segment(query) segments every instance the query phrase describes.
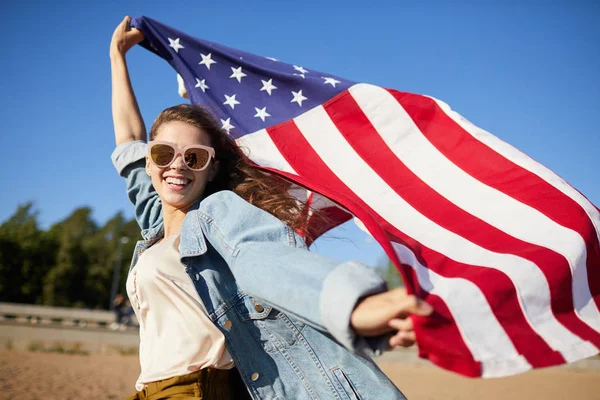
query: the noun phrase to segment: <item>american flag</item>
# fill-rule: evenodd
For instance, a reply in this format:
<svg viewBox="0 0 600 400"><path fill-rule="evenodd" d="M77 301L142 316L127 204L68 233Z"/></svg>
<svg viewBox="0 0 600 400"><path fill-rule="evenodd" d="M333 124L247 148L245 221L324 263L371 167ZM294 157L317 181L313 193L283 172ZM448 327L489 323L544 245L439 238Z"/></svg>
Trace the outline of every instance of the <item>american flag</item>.
<svg viewBox="0 0 600 400"><path fill-rule="evenodd" d="M297 192L325 211L337 225L354 216L380 244L398 268L409 291L433 305L436 313L430 317L413 317L418 340L419 355L448 370L468 376L495 377L510 375L536 368L572 362L597 354L600 346L600 210L556 174L498 138L470 123L441 101L428 97L356 82L313 70L309 66L294 65L201 40L145 17L135 18L131 25L142 30L146 38L142 45L167 60L182 78L191 102L208 105L218 117L224 130L231 135L255 163L299 185Z"/></svg>

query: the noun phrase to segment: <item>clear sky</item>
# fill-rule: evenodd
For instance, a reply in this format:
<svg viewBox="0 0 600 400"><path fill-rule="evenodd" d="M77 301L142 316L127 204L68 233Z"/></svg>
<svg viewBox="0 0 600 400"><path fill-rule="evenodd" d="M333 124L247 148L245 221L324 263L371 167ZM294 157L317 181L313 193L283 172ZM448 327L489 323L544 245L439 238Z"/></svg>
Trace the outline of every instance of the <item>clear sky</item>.
<svg viewBox="0 0 600 400"><path fill-rule="evenodd" d="M595 119L600 115L600 3L596 1L506 1L490 2L462 1L458 6L442 0L413 2L399 0L343 1L244 1L62 1L52 2L23 0L3 4L1 13L2 61L0 65L0 146L4 163L0 177L0 222L9 217L20 203L34 201L44 228L68 216L77 206L91 206L97 223L103 223L119 210L132 217L123 182L112 167L109 156L114 147L110 109L110 70L108 50L112 32L124 15L146 15L192 35L251 52L354 80L436 97L444 101L475 124L495 134L555 171L599 206L600 132ZM177 95L175 74L167 63L142 48L133 48L128 57L133 83L147 127L162 109L184 101ZM373 264L384 256L377 244L371 243L352 225L332 233L337 239L318 240L316 250L343 260L357 258Z"/></svg>

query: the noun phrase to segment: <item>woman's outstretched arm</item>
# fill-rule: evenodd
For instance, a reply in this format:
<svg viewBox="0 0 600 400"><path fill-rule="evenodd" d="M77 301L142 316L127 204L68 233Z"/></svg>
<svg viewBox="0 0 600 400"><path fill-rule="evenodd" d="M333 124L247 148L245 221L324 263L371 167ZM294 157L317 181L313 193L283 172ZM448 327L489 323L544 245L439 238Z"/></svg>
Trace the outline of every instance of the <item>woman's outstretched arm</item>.
<svg viewBox="0 0 600 400"><path fill-rule="evenodd" d="M118 25L113 34L110 46L111 73L112 75L112 111L116 144L119 145L123 143L139 140L146 141L146 132L145 127L131 83L126 62L126 54L129 49L144 39L143 33L139 30L130 28L130 17L125 17L123 21Z"/></svg>
<svg viewBox="0 0 600 400"><path fill-rule="evenodd" d="M300 237L275 216L250 204L233 192L221 191L205 198L194 213L195 217L189 217L186 221L188 228L196 230L200 241L203 235L227 263L233 273L240 288L247 293L299 318L317 329L325 330L347 348L366 355L372 355L390 347L413 345L416 339L411 315L426 316L434 310L426 303L400 289L387 291L386 283L374 270L360 263L351 261L342 263L306 250Z"/></svg>

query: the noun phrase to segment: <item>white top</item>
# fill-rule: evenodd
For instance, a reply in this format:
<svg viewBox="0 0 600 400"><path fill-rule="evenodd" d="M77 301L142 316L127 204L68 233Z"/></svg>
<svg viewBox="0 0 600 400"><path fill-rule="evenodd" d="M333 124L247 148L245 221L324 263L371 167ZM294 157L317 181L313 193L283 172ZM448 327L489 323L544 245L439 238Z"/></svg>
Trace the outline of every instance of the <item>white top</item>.
<svg viewBox="0 0 600 400"><path fill-rule="evenodd" d="M141 373L136 383L136 390L142 390L145 384L177 376L185 375L203 368L229 369L233 367L233 361L225 346L225 340L223 335L207 316L204 306L192 282L180 260L179 251L179 234L164 239L143 252L133 270L129 273L126 285L128 295L140 325L140 346L139 350Z"/></svg>

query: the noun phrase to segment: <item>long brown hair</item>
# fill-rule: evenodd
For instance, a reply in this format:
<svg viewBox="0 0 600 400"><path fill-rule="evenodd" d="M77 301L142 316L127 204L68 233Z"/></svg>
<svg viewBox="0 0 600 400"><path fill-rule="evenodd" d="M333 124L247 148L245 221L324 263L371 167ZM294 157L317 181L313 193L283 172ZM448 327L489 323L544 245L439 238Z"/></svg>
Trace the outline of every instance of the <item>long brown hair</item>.
<svg viewBox="0 0 600 400"><path fill-rule="evenodd" d="M307 205L289 194L290 183L276 176L264 173L254 165L237 145L219 126L212 114L206 109L199 105L193 104L182 104L165 109L160 113L154 122L150 131L150 140L154 140L161 125L168 122L175 121L185 122L202 130L207 133L215 150L215 157L220 163L216 177L206 186L204 197L222 190L231 190L250 203L274 215L293 229L307 235L305 228L307 213Z"/></svg>

